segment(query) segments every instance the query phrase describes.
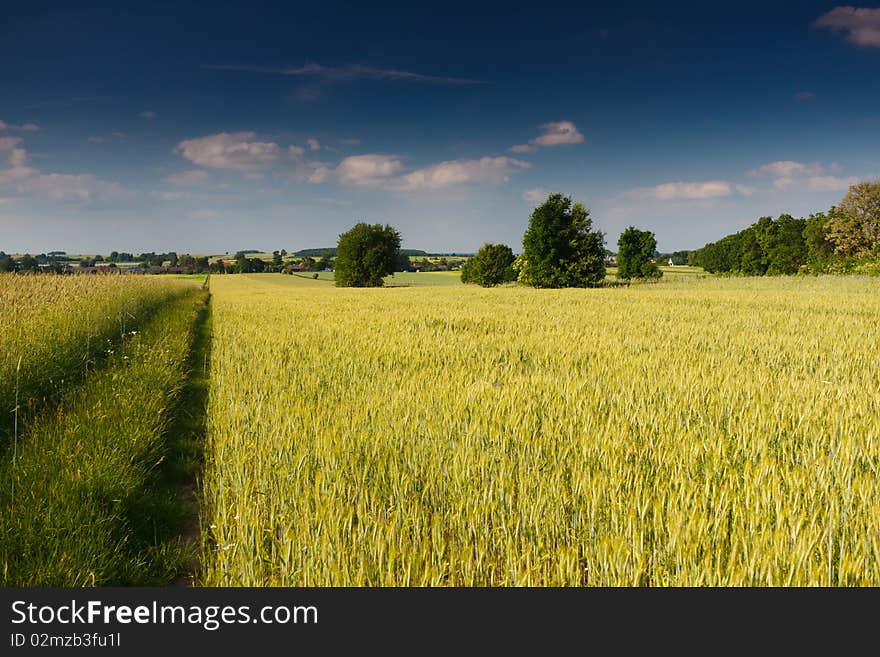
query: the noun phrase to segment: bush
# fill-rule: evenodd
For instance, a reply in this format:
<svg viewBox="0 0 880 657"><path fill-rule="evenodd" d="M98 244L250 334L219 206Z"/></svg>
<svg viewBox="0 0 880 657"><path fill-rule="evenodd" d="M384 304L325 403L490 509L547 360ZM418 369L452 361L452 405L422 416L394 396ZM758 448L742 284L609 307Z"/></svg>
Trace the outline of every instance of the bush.
<svg viewBox="0 0 880 657"><path fill-rule="evenodd" d="M477 252L475 256L469 259L462 268L461 279L463 283L475 283L485 287L489 287L504 283L516 281L517 273L513 268L514 256L510 247L502 244L485 243Z"/></svg>

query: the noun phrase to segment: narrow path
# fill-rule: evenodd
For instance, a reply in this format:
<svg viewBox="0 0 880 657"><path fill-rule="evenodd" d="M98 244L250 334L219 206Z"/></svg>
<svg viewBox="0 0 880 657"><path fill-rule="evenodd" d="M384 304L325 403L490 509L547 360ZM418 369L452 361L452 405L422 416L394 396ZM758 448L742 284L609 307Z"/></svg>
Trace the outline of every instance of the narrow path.
<svg viewBox="0 0 880 657"><path fill-rule="evenodd" d="M183 515L180 526L180 545L182 552L181 568L172 582L175 586L196 586L200 566L198 558L200 547L200 480L204 462L204 447L207 428L207 407L210 379L210 359L212 328L211 301L210 294L196 321L192 347L187 362L188 377L182 389L174 421L168 430L170 456L166 471L170 481L178 489Z"/></svg>

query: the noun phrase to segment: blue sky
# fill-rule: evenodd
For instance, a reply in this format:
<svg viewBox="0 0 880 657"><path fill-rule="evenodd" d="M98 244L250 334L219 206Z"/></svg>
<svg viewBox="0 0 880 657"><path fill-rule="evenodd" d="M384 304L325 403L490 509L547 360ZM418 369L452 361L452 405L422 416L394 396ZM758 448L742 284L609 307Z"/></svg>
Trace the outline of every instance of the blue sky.
<svg viewBox="0 0 880 657"><path fill-rule="evenodd" d="M653 230L661 250L693 249L771 214L805 215L834 205L852 182L880 177L880 6L770 0L759 3L563 3L317 4L251 2L238 4L30 2L4 8L0 33L0 249L10 252L166 251L214 253L244 249L296 249L335 244L338 234L358 221L393 224L402 231L404 246L432 251L473 251L486 241L504 242L518 252L531 209L550 191L561 191L585 203L612 250L626 225Z"/></svg>

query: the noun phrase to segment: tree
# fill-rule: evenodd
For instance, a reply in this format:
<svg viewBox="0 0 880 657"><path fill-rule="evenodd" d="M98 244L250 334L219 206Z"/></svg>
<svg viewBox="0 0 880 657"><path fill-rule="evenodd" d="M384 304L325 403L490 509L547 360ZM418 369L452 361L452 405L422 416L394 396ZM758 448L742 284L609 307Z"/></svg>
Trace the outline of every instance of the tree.
<svg viewBox="0 0 880 657"><path fill-rule="evenodd" d="M314 267L314 271L320 271L331 270L333 267L333 261L331 256L324 254L319 260L315 262Z"/></svg>
<svg viewBox="0 0 880 657"><path fill-rule="evenodd" d="M834 245L828 238L826 227L828 216L822 212L809 215L807 219L803 233L803 237L807 248L807 263L812 273L820 273L826 271L834 253Z"/></svg>
<svg viewBox="0 0 880 657"><path fill-rule="evenodd" d="M485 243L477 252L474 257L469 259L462 270L461 279L463 283L475 283L485 287L489 287L516 280L517 274L513 267L514 255L510 247L502 244Z"/></svg>
<svg viewBox="0 0 880 657"><path fill-rule="evenodd" d="M880 247L880 181L859 183L851 186L839 205L830 212L825 227L828 238L835 246L835 251L849 257L859 257Z"/></svg>
<svg viewBox="0 0 880 657"><path fill-rule="evenodd" d="M787 214L782 214L774 221L768 224L763 234L759 235L759 239L767 256L767 275L793 274L798 272L801 265L807 262L808 248L804 239L803 234L806 227L806 219L797 219Z"/></svg>
<svg viewBox="0 0 880 657"><path fill-rule="evenodd" d="M340 287L382 287L384 277L393 273L398 262L401 239L400 233L389 225L376 224L372 225L361 222L339 236L336 259L334 263L335 277L335 284Z"/></svg>
<svg viewBox="0 0 880 657"><path fill-rule="evenodd" d="M555 192L541 205L535 208L530 218L529 226L523 238L523 253L517 260L520 281L535 287L547 288L596 286L605 278L605 263L604 234L592 229L592 221L585 206L581 202L572 203L572 198Z"/></svg>
<svg viewBox="0 0 880 657"><path fill-rule="evenodd" d="M396 271L405 272L410 271L414 269L409 256L402 252L400 252L397 263L396 267Z"/></svg>
<svg viewBox="0 0 880 657"><path fill-rule="evenodd" d="M653 260L656 249L656 239L653 232L640 230L630 225L620 236L618 242L618 252L616 261L618 269L617 277L627 280L634 278L659 278L663 274Z"/></svg>

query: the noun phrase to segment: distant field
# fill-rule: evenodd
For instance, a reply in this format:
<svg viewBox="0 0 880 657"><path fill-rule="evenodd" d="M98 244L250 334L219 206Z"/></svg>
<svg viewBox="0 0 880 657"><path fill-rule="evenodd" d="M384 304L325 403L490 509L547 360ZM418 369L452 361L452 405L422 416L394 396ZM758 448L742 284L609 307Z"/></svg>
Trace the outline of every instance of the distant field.
<svg viewBox="0 0 880 657"><path fill-rule="evenodd" d="M178 279L191 281L196 283L203 284L207 279L208 274L202 273L197 274L160 274L160 276L165 276L165 277Z"/></svg>
<svg viewBox="0 0 880 657"><path fill-rule="evenodd" d="M859 278L708 278L678 269L657 284L585 290L537 290L514 286L489 289L459 285L381 289L340 289L325 282L270 275L212 277L214 330L204 510L203 582L208 585L492 585L653 586L880 585L880 370L876 367L880 330L880 280Z"/></svg>
<svg viewBox="0 0 880 657"><path fill-rule="evenodd" d="M385 278L386 287L443 286L452 286L461 285L460 272L453 271L451 272L429 272L421 273L399 272ZM250 274L245 276L258 277L262 280L279 279L272 282L276 285L298 286L309 285L317 285L324 287L335 280L333 272L319 272L317 281L313 279L314 273L303 272L290 275L268 274Z"/></svg>

